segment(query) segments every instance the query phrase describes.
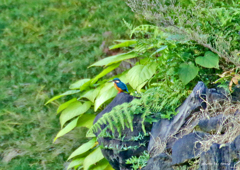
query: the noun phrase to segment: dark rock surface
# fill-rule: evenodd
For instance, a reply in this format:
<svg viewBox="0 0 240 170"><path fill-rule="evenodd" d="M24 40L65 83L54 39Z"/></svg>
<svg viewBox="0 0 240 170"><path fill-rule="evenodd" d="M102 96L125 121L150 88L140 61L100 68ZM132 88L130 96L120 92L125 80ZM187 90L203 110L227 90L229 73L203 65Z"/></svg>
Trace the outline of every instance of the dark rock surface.
<svg viewBox="0 0 240 170"><path fill-rule="evenodd" d="M176 110L179 113L170 120L164 119L162 119L157 122L153 124L153 127L151 131L151 137L149 143L148 150L150 154L152 150L153 150L155 145L155 141L157 141L157 139L161 139L161 142L166 142L169 148L173 144L173 140L168 137L170 137L178 133L179 129L184 125L189 117L194 113L200 110L200 108L201 108L205 109L207 106L206 101L211 102L218 100L218 101L222 101L226 99L225 95L213 89L208 89L203 82L198 82L198 83L194 88L192 92L189 96L180 107ZM171 141L170 142L169 144L167 140Z"/></svg>
<svg viewBox="0 0 240 170"><path fill-rule="evenodd" d="M198 132L196 133L192 133L181 138L176 141L172 148L172 153L171 157L164 153L158 154L160 155L155 156L148 161L147 166L142 169L145 170L169 170L176 169L180 170L184 169L188 170L190 165L188 163L193 161L199 159L199 163L195 168L199 170L240 170L240 135L231 143L221 145L216 143L213 144L207 152L203 152L199 150L198 144L194 145L195 141L201 140L201 138L205 136L206 133Z"/></svg>
<svg viewBox="0 0 240 170"><path fill-rule="evenodd" d="M220 115L219 115L215 117L213 117L209 119L200 120L198 124L198 126L201 130L201 131L209 133L215 132L225 119L225 118L222 114Z"/></svg>
<svg viewBox="0 0 240 170"><path fill-rule="evenodd" d="M233 101L240 101L240 88L238 87L234 87L233 89L233 93L231 94L232 96Z"/></svg>
<svg viewBox="0 0 240 170"><path fill-rule="evenodd" d="M177 132L185 122L186 120L190 115L192 113L199 110L201 107L205 108L206 106L206 102L205 104L204 99L206 99L207 89L203 82L199 82L195 87L190 95L184 102L177 110L178 114L170 120L164 119L162 119L155 123L151 131L151 138L150 140L148 150L150 154L152 149L154 149L156 138L161 139L162 142L166 142L167 138L177 133Z"/></svg>
<svg viewBox="0 0 240 170"><path fill-rule="evenodd" d="M107 107L95 117L93 124L106 113L110 112L115 106L120 105L124 103L128 103L132 101L134 98L134 97L126 93L122 93L124 92L117 94L117 96L113 99L111 103L107 105Z"/></svg>
<svg viewBox="0 0 240 170"><path fill-rule="evenodd" d="M201 144L201 140L215 132L226 118L225 116L221 115L207 119L205 118L201 120L198 116L198 114L194 120L195 113L202 109L207 109L207 103L212 103L214 102L223 103L226 99L227 94L223 91L214 89L208 89L203 82L199 82L195 87L189 96L180 107L175 110L179 113L170 120L162 119L152 125L148 123L145 123L146 132L151 132L151 137L143 134L141 113L134 116L133 123L134 129L132 132L129 128L125 128L122 132L122 137L118 138L118 133L114 133L113 138L103 137L98 137L98 142L102 148L102 152L105 158L107 158L110 163L115 170L131 170L131 165L126 164L125 161L133 156L140 156L144 151L148 150L149 154L153 153L156 155L149 159L147 165L141 170L164 170L183 169L194 168L190 165L196 160L199 161L199 165L194 167L200 170L231 170L239 168L240 170L240 163L238 168L238 163L240 160L240 134L232 143L221 145L214 143L207 152L203 152L200 148ZM115 106L122 104L126 102L130 102L135 98L125 93L121 93L116 96L116 98L95 118L94 123L106 113L110 112ZM158 142L165 144L165 152L158 153L154 150L159 143ZM240 99L238 91L237 90L233 97L235 101ZM200 132L191 132L197 129L202 131ZM240 114L238 109L234 115ZM99 132L95 134L99 136ZM103 127L107 125L102 125Z"/></svg>
<svg viewBox="0 0 240 170"><path fill-rule="evenodd" d="M126 164L126 159L128 159L132 157L133 156L140 156L143 152L147 150L148 144L150 138L149 135L145 136L143 131L142 128L142 119L140 114L135 116L133 120L133 125L134 129L132 132L129 128L125 128L122 132L122 138L119 138L119 135L116 131L114 134L114 138L101 137L97 138L99 143L102 148L102 152L104 156L109 162L115 170L130 170L132 165ZM107 107L95 118L94 123L106 113L110 112L112 109L114 107L121 104L131 102L134 98L134 97L126 93L119 93ZM150 132L152 125L147 123L146 122L145 126L146 132ZM98 136L99 132L95 134ZM107 132L111 133L113 132L109 131Z"/></svg>
<svg viewBox="0 0 240 170"><path fill-rule="evenodd" d="M184 136L183 138L177 140L172 147L172 164L174 165L179 164L183 164L188 161L195 158L200 154L201 150L200 151L201 145L198 141L200 141L206 137L208 135L202 132L195 132Z"/></svg>
<svg viewBox="0 0 240 170"><path fill-rule="evenodd" d="M172 161L171 157L164 153L162 153L154 157L149 160L147 166L146 166L141 170L173 170L172 165Z"/></svg>
<svg viewBox="0 0 240 170"><path fill-rule="evenodd" d="M200 159L199 166L199 170L236 170L240 169L240 163L239 165L240 158L240 154L239 156L240 150L240 135L235 138L235 140L231 143L230 143L222 145L215 143L212 145L208 151L201 154Z"/></svg>
<svg viewBox="0 0 240 170"><path fill-rule="evenodd" d="M240 162L240 154L239 156L240 150L240 136L239 136L231 143L222 145L214 143L207 152L202 153L200 157L199 168L199 170L229 170L240 169L239 160Z"/></svg>
<svg viewBox="0 0 240 170"><path fill-rule="evenodd" d="M134 118L133 123L134 129L132 132L130 129L126 128L121 132L126 136L121 140L117 138L113 139L114 138L101 138L103 137L98 138L99 145L103 147L102 152L105 158L107 158L110 163L114 168L114 169L119 170L131 169L131 165L127 164L126 163L126 159L128 159L132 157L133 156L139 156L145 151L147 151L148 144L150 137L148 136L144 136L144 134L142 130L141 115L139 115ZM151 128L151 125L146 125L146 131L150 132Z"/></svg>

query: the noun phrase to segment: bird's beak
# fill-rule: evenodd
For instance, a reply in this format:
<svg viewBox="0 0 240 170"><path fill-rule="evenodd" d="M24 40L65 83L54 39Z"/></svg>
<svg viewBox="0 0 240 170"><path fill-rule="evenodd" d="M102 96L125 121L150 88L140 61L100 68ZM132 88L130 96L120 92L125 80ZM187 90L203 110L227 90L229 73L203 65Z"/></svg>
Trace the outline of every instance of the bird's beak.
<svg viewBox="0 0 240 170"><path fill-rule="evenodd" d="M107 81L110 83L110 82L114 82L112 79L111 81Z"/></svg>

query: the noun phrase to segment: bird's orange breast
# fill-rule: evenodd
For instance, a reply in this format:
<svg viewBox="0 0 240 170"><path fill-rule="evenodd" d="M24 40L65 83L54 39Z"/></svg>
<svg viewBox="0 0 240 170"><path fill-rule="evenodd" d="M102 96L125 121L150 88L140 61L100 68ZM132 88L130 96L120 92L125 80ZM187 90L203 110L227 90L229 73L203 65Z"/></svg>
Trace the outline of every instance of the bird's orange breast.
<svg viewBox="0 0 240 170"><path fill-rule="evenodd" d="M118 87L116 83L114 83L114 87L120 92L124 92L123 91L122 89Z"/></svg>

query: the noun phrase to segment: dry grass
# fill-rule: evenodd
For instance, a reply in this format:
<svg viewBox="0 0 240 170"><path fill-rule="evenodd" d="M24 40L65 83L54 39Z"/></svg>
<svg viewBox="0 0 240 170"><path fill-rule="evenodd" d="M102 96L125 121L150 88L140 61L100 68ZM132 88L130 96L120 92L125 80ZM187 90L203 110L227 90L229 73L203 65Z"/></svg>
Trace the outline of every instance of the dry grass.
<svg viewBox="0 0 240 170"><path fill-rule="evenodd" d="M223 103L216 102L211 104L208 103L208 105L207 109L203 110L202 109L198 112L193 113L191 117L187 119L185 123L179 131L171 136L168 136L167 140L163 141L159 138L155 138L155 145L153 149L151 151L151 156L154 156L164 152L171 155L171 151L168 150L170 149L166 149L167 144L171 143L177 140L178 139L183 137L183 136L195 131L199 131L199 129L197 129L197 125L200 120L206 119L210 119L211 117L215 117L219 115L223 115L221 122L217 128L216 130L215 130L204 139L200 139L202 140L195 143L200 143L202 147L202 152L209 150L212 144L215 143L221 144L221 148L222 147L226 144L232 142L239 134L240 136L240 102L232 103L230 98L229 100L227 100ZM198 157L201 153L195 156Z"/></svg>
<svg viewBox="0 0 240 170"><path fill-rule="evenodd" d="M166 142L161 140L158 136L157 138L153 139L155 138L151 138L154 140L154 144L152 148L149 150L151 150L150 155L152 157L156 156L161 153L164 152L165 148L166 150Z"/></svg>
<svg viewBox="0 0 240 170"><path fill-rule="evenodd" d="M216 103L209 105L208 109L204 110L202 110L202 114L207 118L208 117L214 117L218 115L223 115L221 122L221 123L217 128L215 132L210 135L209 136L206 140L200 141L199 142L202 146L202 150L205 151L209 150L211 145L214 143L222 144L221 145L220 147L223 147L224 145L225 144L233 142L236 137L240 135L240 104L239 102L235 103L231 103L230 99L229 101L225 101L223 104L217 103Z"/></svg>

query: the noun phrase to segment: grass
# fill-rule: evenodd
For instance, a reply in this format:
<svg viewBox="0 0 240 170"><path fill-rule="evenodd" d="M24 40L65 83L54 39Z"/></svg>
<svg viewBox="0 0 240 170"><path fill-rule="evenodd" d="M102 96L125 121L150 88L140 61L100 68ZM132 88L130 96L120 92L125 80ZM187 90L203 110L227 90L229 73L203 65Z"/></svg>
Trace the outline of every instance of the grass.
<svg viewBox="0 0 240 170"><path fill-rule="evenodd" d="M49 169L53 170L62 169L66 166L65 162L70 153L82 143L86 141L85 136L86 129L77 129L64 137L60 138L56 143L52 143L53 139L60 128L58 118L55 113L58 102L55 106L49 105L44 107L44 103L51 97L67 90L69 85L78 79L90 77L99 72L99 68L92 68L87 70L87 66L100 58L107 56L107 46L111 45L114 39L120 39L126 37L127 28L122 21L123 17L126 21L135 24L142 22L136 19L134 15L124 1L118 0L103 0L99 1L89 0L2 0L0 4L0 103L0 170L22 170ZM59 102L63 102L62 98Z"/></svg>

